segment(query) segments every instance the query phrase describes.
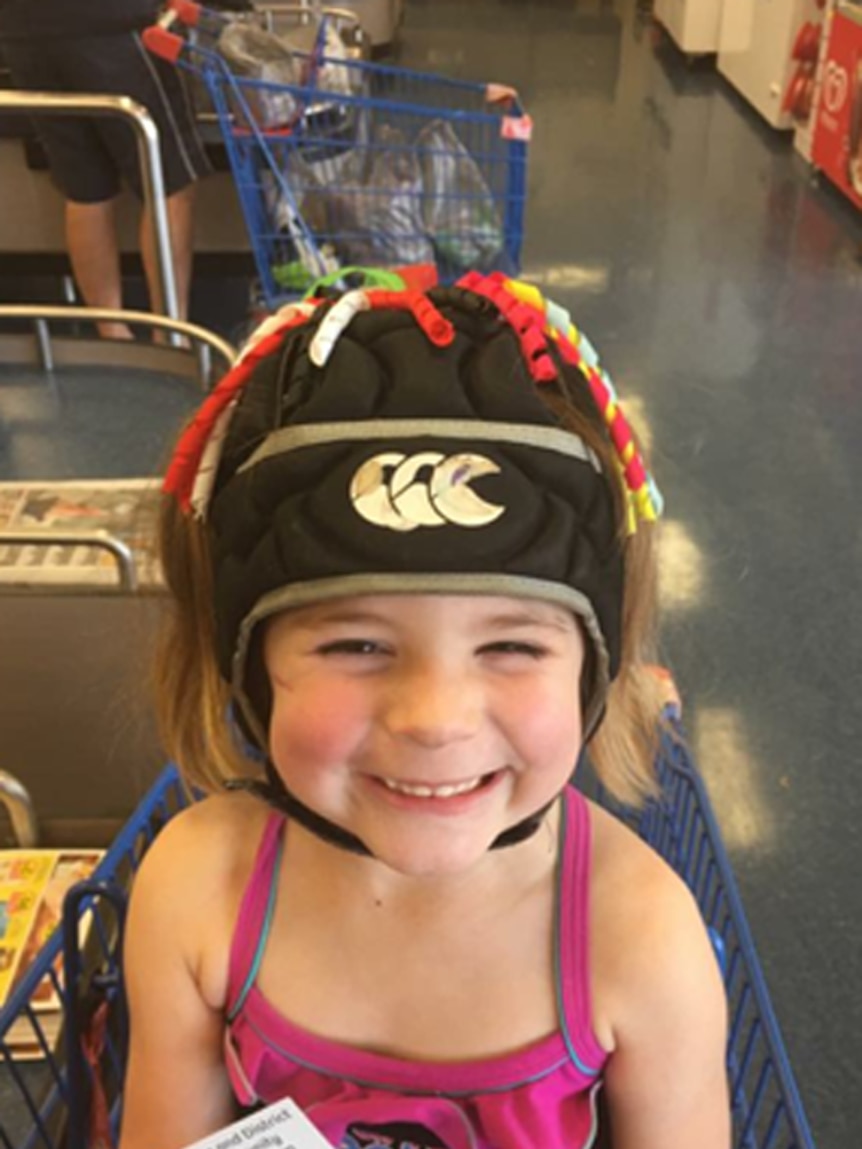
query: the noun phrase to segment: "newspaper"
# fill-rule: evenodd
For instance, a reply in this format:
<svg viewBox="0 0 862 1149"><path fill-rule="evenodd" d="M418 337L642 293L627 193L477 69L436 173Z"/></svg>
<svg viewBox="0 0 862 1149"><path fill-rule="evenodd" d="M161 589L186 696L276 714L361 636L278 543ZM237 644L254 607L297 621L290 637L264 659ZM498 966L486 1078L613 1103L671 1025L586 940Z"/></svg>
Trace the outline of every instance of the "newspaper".
<svg viewBox="0 0 862 1149"><path fill-rule="evenodd" d="M120 580L116 558L105 549L92 545L50 544L51 533L104 532L128 546L133 554L139 585L146 588L161 585L161 576L155 552L155 535L160 495L160 480L151 478L138 479L41 482L0 482L0 585L43 586L116 586ZM18 531L44 531L47 543L5 543L1 535Z"/></svg>

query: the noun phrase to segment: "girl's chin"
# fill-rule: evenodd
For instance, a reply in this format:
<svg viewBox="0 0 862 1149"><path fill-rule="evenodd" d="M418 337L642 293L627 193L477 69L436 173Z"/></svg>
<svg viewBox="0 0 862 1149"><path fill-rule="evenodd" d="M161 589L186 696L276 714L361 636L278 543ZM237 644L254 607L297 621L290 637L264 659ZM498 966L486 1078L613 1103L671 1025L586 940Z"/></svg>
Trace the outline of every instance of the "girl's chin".
<svg viewBox="0 0 862 1149"><path fill-rule="evenodd" d="M468 873L488 858L493 842L508 827L502 823L466 826L456 829L450 822L440 826L391 829L369 825L358 832L374 859L394 871L405 876L418 878L451 877Z"/></svg>
<svg viewBox="0 0 862 1149"><path fill-rule="evenodd" d="M487 855L490 845L461 849L429 847L423 850L421 843L414 842L408 844L383 842L368 845L375 860L403 877L427 880L452 878L467 874L481 863Z"/></svg>

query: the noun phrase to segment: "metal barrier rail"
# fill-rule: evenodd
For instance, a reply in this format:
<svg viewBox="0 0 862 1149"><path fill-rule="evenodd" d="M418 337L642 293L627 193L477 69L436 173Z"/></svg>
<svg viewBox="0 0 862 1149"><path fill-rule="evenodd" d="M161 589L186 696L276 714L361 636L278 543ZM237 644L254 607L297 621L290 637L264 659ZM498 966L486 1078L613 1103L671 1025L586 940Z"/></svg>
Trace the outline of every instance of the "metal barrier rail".
<svg viewBox="0 0 862 1149"><path fill-rule="evenodd" d="M205 328L187 322L148 312L92 308L80 306L37 304L0 304L0 320L34 319L37 340L44 370L51 371L54 365L49 324L53 322L110 321L122 321L132 326L138 325L166 331L173 336L188 339L196 349L199 373L203 387L207 386L211 372L210 352L215 351L224 361L225 368L230 368L236 360L238 352L229 342Z"/></svg>
<svg viewBox="0 0 862 1149"><path fill-rule="evenodd" d="M133 592L138 588L137 568L132 550L128 545L106 531L62 531L51 528L50 532L37 529L0 530L0 545L48 547L55 546L86 546L106 551L113 557L117 565L118 579L118 589Z"/></svg>
<svg viewBox="0 0 862 1149"><path fill-rule="evenodd" d="M38 842L38 827L31 797L26 789L15 776L0 768L0 805L6 806L17 846L21 848L34 848Z"/></svg>
<svg viewBox="0 0 862 1149"><path fill-rule="evenodd" d="M87 116L125 119L135 131L137 142L143 189L144 210L152 225L157 273L156 294L160 297L151 301L154 309L173 319L179 319L178 303L172 256L172 249L165 198L164 183L157 128L145 107L128 97L97 94L63 94L14 90L0 90L0 114Z"/></svg>

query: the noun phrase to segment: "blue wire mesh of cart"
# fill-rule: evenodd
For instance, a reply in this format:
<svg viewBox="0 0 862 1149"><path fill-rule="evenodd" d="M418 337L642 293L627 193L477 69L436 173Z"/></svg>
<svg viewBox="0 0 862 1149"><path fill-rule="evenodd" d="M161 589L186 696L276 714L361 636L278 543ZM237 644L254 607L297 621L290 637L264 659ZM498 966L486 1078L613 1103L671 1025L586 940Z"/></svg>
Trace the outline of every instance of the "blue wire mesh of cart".
<svg viewBox="0 0 862 1149"><path fill-rule="evenodd" d="M121 975L122 925L126 891L146 849L162 825L188 801L174 768L167 768L133 816L90 881L74 888L66 907L63 938L52 938L0 1014L0 1145L5 1149L92 1149L100 1135L116 1140L120 1119L127 1036L126 1012ZM691 760L673 711L662 735L657 767L662 789L660 797L638 812L622 807L602 795L602 802L627 822L671 864L693 891L720 953L730 1005L731 1025L727 1059L733 1101L734 1149L814 1149L736 886L704 786ZM45 976L60 986L54 964L65 950L64 1032L61 1042L50 1042L31 1003L35 990ZM24 1024L42 1048L41 1060L21 1064L14 1062L9 1037L12 1026Z"/></svg>
<svg viewBox="0 0 862 1149"><path fill-rule="evenodd" d="M122 933L127 890L143 856L159 829L188 799L175 770L167 769L135 812L89 881L74 886L65 902L63 926L49 940L0 1012L0 1145L5 1149L86 1149L116 1144L126 1057L127 1025L121 970ZM37 1006L38 989L47 979L63 1003L60 1032ZM20 1060L21 1046L29 1047L28 1060Z"/></svg>
<svg viewBox="0 0 862 1149"><path fill-rule="evenodd" d="M666 725L661 731L657 770L662 795L638 811L619 805L602 792L600 801L625 821L670 864L690 888L709 928L722 969L729 1007L729 1034L727 1061L733 1115L734 1149L814 1149L814 1144L780 1032L727 853L704 784L691 757L681 725L677 706L666 709Z"/></svg>
<svg viewBox="0 0 862 1149"><path fill-rule="evenodd" d="M147 48L196 74L205 86L217 116L243 212L264 296L269 307L304 293L314 280L348 266L398 267L429 264L446 283L468 270L515 272L519 271L526 189L527 140L530 126L513 90L360 61L296 52L298 83L277 83L250 78L228 62L224 29L247 26L193 5L179 5L194 12L195 26L181 37L162 25L146 30Z"/></svg>

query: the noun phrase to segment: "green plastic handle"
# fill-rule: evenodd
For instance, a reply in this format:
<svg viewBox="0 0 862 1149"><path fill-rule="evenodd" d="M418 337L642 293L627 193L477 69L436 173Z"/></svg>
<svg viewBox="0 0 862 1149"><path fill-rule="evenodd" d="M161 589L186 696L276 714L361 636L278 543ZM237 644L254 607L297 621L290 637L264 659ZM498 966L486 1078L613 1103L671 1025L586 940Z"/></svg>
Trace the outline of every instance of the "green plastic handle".
<svg viewBox="0 0 862 1149"><path fill-rule="evenodd" d="M385 269L356 266L349 266L338 270L316 279L306 292L304 299L312 298L320 288L333 286L349 275L362 275L364 287L377 287L393 291L406 290L406 285L401 276L394 272Z"/></svg>

